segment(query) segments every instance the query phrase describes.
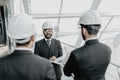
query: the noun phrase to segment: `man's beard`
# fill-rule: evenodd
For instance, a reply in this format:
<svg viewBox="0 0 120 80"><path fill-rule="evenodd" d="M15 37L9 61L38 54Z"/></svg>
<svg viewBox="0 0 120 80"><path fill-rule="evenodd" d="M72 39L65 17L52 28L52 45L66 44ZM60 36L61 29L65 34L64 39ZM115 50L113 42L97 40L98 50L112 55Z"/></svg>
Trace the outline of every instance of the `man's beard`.
<svg viewBox="0 0 120 80"><path fill-rule="evenodd" d="M83 30L82 28L81 32L83 40L87 40L85 38L85 35L83 34Z"/></svg>
<svg viewBox="0 0 120 80"><path fill-rule="evenodd" d="M44 35L46 39L49 39L53 36L49 34L49 37L48 35Z"/></svg>

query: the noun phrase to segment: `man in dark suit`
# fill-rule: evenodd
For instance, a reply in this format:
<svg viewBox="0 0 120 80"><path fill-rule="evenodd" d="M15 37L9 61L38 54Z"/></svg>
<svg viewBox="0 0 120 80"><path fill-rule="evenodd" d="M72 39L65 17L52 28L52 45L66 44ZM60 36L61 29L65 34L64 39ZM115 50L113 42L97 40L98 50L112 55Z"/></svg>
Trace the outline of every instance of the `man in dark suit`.
<svg viewBox="0 0 120 80"><path fill-rule="evenodd" d="M53 25L51 23L47 22L45 22L42 26L43 29L43 33L45 38L37 42L36 41L35 48L35 54L36 54L47 59L51 61L55 61L56 59L57 58L62 56L63 54L61 46L60 41L52 38L53 32ZM53 63L53 65L55 69L56 76L57 80L61 80L61 76L62 76L60 65L56 64Z"/></svg>
<svg viewBox="0 0 120 80"><path fill-rule="evenodd" d="M66 76L71 76L72 72L74 75L74 80L105 80L105 73L108 65L110 61L111 50L108 46L104 44L99 42L97 38L97 34L101 26L101 23L100 16L92 10L90 10L88 11L82 15L78 23L81 27L81 31L83 39L85 40L85 44L81 47L71 52L70 56L65 66L64 67L64 72Z"/></svg>
<svg viewBox="0 0 120 80"><path fill-rule="evenodd" d="M16 46L15 50L10 54L0 58L0 80L56 80L56 78L53 66L49 61L41 57L34 55L32 48L34 44L35 40L35 34L34 36L35 31L35 27L31 17L25 14L20 14L22 15L18 15L11 20L8 29L8 36L13 39L15 40Z"/></svg>

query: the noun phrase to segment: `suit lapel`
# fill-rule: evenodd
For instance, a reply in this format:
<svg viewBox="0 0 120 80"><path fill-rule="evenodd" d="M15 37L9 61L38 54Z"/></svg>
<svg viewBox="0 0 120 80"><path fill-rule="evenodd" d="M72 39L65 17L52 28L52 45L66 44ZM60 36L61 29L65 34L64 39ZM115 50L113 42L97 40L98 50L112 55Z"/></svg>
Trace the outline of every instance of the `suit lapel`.
<svg viewBox="0 0 120 80"><path fill-rule="evenodd" d="M50 59L51 55L50 48L49 47L44 38L43 41L42 47L44 51L45 49L44 54L46 54Z"/></svg>
<svg viewBox="0 0 120 80"><path fill-rule="evenodd" d="M44 38L43 41L43 45L48 48L49 48L48 44L46 42Z"/></svg>
<svg viewBox="0 0 120 80"><path fill-rule="evenodd" d="M54 48L54 43L55 43L53 38L52 40L51 38L51 42L50 49Z"/></svg>

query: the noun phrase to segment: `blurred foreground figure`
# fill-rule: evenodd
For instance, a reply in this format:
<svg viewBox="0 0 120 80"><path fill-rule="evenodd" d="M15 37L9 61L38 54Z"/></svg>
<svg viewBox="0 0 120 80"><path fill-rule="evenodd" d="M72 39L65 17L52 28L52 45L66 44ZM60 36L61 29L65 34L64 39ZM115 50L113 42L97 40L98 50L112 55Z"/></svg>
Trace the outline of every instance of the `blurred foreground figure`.
<svg viewBox="0 0 120 80"><path fill-rule="evenodd" d="M34 45L35 41L35 26L31 17L25 14L22 14L15 17L12 18L8 27L8 31L7 32L9 37L15 40L16 45L16 49L11 54L0 58L0 80L56 80L55 78L55 74L54 69L51 63L47 60L35 55L34 54L32 49Z"/></svg>
<svg viewBox="0 0 120 80"><path fill-rule="evenodd" d="M71 52L70 56L64 68L64 72L66 76L71 76L72 72L74 75L74 80L105 80L105 73L108 65L110 61L111 50L108 46L104 44L99 42L97 38L97 35L99 30L101 26L101 21L100 17L95 11L91 10L90 10L86 12L81 16L81 17L78 23L79 26L81 26L81 32L83 40L85 40L85 44L81 47Z"/></svg>

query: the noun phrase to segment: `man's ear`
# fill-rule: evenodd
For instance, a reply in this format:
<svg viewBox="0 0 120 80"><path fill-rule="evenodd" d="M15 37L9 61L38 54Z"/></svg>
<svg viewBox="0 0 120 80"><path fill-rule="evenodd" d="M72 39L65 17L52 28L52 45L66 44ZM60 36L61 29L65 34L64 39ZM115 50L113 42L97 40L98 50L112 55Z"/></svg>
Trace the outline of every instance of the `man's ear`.
<svg viewBox="0 0 120 80"><path fill-rule="evenodd" d="M35 36L33 36L35 35L31 36L31 41L34 42L35 40Z"/></svg>
<svg viewBox="0 0 120 80"><path fill-rule="evenodd" d="M87 33L87 29L83 27L83 34L86 35Z"/></svg>

